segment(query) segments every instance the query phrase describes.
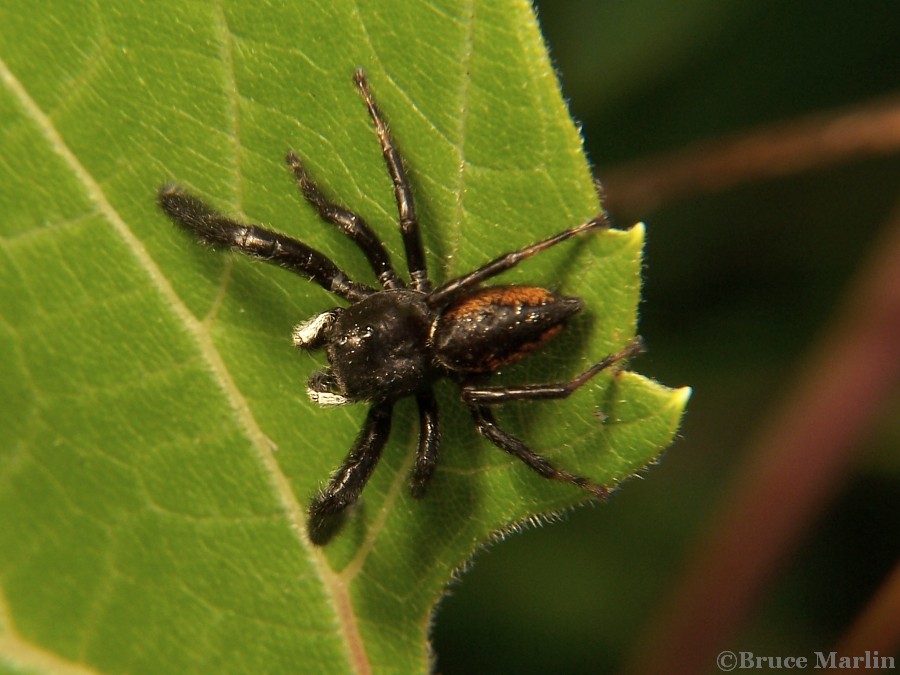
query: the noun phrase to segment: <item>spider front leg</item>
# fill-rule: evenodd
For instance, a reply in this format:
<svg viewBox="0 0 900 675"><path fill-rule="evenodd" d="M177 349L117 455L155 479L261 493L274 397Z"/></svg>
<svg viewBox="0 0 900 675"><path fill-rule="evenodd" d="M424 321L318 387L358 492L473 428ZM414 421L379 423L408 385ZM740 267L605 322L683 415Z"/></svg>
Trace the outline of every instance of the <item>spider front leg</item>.
<svg viewBox="0 0 900 675"><path fill-rule="evenodd" d="M501 429L497 424L492 412L488 407L477 405L469 405L470 409L479 432L486 438L502 450L524 462L529 468L548 479L567 482L590 491L595 497L604 498L608 496L610 490L592 482L588 479L556 468L545 458L529 449L521 440Z"/></svg>
<svg viewBox="0 0 900 675"><path fill-rule="evenodd" d="M392 409L392 402L383 402L373 405L370 409L362 429L347 457L332 477L328 485L316 495L309 508L308 527L309 538L315 545L325 545L342 525L342 516L347 508L358 500L360 494L370 477L379 459L390 432Z"/></svg>
<svg viewBox="0 0 900 675"><path fill-rule="evenodd" d="M196 237L200 242L213 246L219 245L229 247L247 255L292 271L350 302L356 302L372 294L374 289L353 281L325 255L301 242L282 234L254 225L245 225L224 216L199 199L174 185L163 185L158 194L158 203L163 212L176 224Z"/></svg>
<svg viewBox="0 0 900 675"><path fill-rule="evenodd" d="M424 248L414 201L402 158L397 150L382 112L376 103L364 71L361 67L354 72L354 80L367 107L382 149L383 157L392 181L399 215L399 221L409 272L415 289L427 293L431 290L431 286L428 276Z"/></svg>
<svg viewBox="0 0 900 675"><path fill-rule="evenodd" d="M367 258L374 272L385 289L404 288L404 284L396 275L385 247L362 217L326 199L317 185L306 170L298 156L290 150L286 157L286 161L292 172L304 197L314 208L321 219L334 225L355 242Z"/></svg>

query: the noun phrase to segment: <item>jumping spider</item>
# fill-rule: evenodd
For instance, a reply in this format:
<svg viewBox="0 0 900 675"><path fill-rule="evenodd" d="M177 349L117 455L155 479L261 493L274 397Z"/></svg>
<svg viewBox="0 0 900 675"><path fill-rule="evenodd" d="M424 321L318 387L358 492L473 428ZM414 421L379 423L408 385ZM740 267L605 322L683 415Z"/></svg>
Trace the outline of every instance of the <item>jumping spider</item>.
<svg viewBox="0 0 900 675"><path fill-rule="evenodd" d="M381 241L362 218L325 197L296 154L288 151L286 159L301 192L323 221L329 222L353 240L367 258L382 288L377 289L353 280L323 254L288 236L254 225L246 225L227 218L176 185L163 185L158 194L159 205L169 218L204 244L224 246L295 272L345 300L350 306L330 309L294 327L293 345L306 351L324 348L330 365L309 377L307 393L313 402L326 407L366 401L370 406L365 423L346 459L310 504L308 526L310 541L321 546L337 531L346 508L357 501L379 458L389 434L394 403L403 396L416 396L420 419L418 450L410 481L412 495L421 498L435 470L440 438L437 403L431 386L445 376L457 382L479 432L499 448L516 457L545 478L569 482L603 498L609 491L585 478L557 468L497 425L492 407L513 400L564 399L598 373L642 350L638 338L568 382L514 386L483 386L480 379L522 358L560 333L567 319L584 307L581 298L562 296L545 288L519 285L487 286L481 284L538 253L575 236L609 227L604 214L523 249L502 255L474 271L432 288L412 195L403 164L362 69L354 73L354 81L368 109L393 184L411 286L399 278Z"/></svg>

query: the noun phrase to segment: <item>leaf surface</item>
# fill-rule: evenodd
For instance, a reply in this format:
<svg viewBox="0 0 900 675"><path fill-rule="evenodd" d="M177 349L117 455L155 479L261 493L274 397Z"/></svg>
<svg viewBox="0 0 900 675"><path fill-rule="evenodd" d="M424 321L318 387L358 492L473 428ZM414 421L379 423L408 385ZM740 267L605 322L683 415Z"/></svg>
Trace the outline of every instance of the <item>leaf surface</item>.
<svg viewBox="0 0 900 675"><path fill-rule="evenodd" d="M583 221L600 209L577 132L566 111L529 3L514 1L235 3L103 3L84 7L50 0L5 12L0 28L0 288L0 396L0 523L0 660L36 671L196 672L423 671L428 668L427 632L432 609L453 572L498 531L586 500L581 490L541 479L479 438L449 382L439 386L443 432L441 463L426 500L414 501L405 488L416 445L417 415L411 400L397 404L391 442L347 527L326 550L310 546L304 534L305 505L353 444L365 407L317 410L305 398L305 379L324 359L298 353L289 345L292 325L336 304L322 289L273 267L196 246L167 223L154 204L158 185L174 180L233 216L282 230L321 250L357 279L374 283L361 255L302 202L282 160L294 148L328 192L368 219L404 269L391 189L368 118L350 80L354 68L364 66L407 161L422 221L432 277L438 284L504 253ZM504 425L558 465L612 485L653 462L672 439L687 396L630 373L602 375L565 402L507 405L497 413ZM512 383L566 379L626 343L636 328L643 228L570 241L505 275L502 280L547 285L584 297L588 308L555 344L496 379Z"/></svg>

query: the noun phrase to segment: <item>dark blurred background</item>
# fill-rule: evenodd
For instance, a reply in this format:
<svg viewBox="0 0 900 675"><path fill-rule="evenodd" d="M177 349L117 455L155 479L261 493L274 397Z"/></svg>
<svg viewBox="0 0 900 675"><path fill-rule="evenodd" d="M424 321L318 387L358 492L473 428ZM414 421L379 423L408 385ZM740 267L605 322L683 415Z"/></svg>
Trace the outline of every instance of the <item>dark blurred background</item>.
<svg viewBox="0 0 900 675"><path fill-rule="evenodd" d="M439 608L433 633L439 673L512 672L605 673L620 668L675 581L698 537L741 472L755 436L781 407L810 350L827 337L830 321L855 276L862 272L900 202L900 154L856 156L792 175L757 178L716 194L707 191L615 211L614 179L609 186L613 215L623 226L644 219L649 228L640 330L650 348L634 368L668 385L694 387L680 439L641 480L631 480L608 504L567 514L563 522L519 534L481 553ZM759 130L771 124L865 105L900 91L900 3L890 0L853 3L840 0L762 1L546 0L537 3L540 21L574 118L582 124L589 158L601 178L632 162L723 136ZM727 648L765 654L806 655L831 648L897 562L900 550L900 394L896 387L858 443L850 470L790 551Z"/></svg>

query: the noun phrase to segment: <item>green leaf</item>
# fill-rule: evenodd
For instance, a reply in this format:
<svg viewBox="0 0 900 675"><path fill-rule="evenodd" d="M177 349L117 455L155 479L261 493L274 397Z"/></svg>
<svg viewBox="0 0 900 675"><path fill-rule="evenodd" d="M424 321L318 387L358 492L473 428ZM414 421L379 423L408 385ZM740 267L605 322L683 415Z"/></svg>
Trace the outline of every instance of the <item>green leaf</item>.
<svg viewBox="0 0 900 675"><path fill-rule="evenodd" d="M318 247L361 281L373 282L361 254L303 204L282 161L288 147L298 151L327 190L366 217L401 261L393 195L368 118L350 80L354 68L364 66L408 163L419 206L432 276L440 283L499 254L584 221L599 208L577 131L566 111L529 3L513 1L262 3L106 3L83 6L47 0L6 11L0 27L0 283L4 291L0 306L0 429L0 662L42 673L82 664L95 671L192 672L425 671L429 664L427 635L431 612L453 572L498 532L585 501L583 491L540 478L477 436L450 383L439 386L443 430L442 461L426 499L415 501L405 487L416 444L417 415L410 400L398 404L386 454L343 532L324 550L305 539L304 506L351 446L365 412L364 406L322 411L305 400L305 379L323 359L297 353L289 344L292 325L336 303L316 286L272 267L198 247L165 221L154 203L157 186L173 179L237 218L270 225ZM652 463L674 435L688 392L665 389L633 373L603 374L566 401L509 405L497 412L504 425L560 466L612 485ZM643 228L569 241L503 276L584 296L588 308L551 347L498 377L500 383L568 378L627 342L636 326Z"/></svg>

